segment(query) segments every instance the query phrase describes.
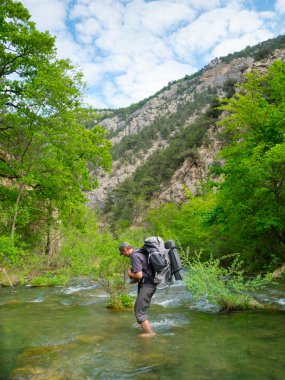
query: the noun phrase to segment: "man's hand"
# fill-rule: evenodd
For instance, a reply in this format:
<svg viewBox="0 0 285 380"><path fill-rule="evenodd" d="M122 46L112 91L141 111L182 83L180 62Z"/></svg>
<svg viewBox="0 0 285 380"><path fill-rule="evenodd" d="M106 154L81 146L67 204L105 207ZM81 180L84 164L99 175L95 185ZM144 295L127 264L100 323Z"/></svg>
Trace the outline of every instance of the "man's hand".
<svg viewBox="0 0 285 380"><path fill-rule="evenodd" d="M128 274L129 278L135 279L139 281L140 280L142 279L143 275L142 271L136 272L132 272L130 268L128 271Z"/></svg>
<svg viewBox="0 0 285 380"><path fill-rule="evenodd" d="M131 269L128 269L128 274L129 278L133 278L133 274L135 273L132 273Z"/></svg>

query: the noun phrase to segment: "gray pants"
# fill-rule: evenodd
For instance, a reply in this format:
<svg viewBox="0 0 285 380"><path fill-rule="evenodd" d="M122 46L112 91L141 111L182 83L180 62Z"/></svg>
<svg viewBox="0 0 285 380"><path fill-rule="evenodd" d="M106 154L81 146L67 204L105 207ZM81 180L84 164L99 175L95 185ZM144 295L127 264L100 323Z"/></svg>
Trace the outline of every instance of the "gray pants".
<svg viewBox="0 0 285 380"><path fill-rule="evenodd" d="M138 293L134 308L137 321L139 324L143 322L148 319L147 312L149 308L152 296L153 296L156 290L156 285L154 284L144 284L144 283L138 285Z"/></svg>

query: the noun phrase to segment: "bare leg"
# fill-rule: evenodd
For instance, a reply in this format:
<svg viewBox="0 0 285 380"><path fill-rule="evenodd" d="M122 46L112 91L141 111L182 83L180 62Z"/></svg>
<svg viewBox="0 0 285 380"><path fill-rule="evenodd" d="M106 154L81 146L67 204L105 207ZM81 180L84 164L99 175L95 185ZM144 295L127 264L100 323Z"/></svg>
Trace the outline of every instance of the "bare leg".
<svg viewBox="0 0 285 380"><path fill-rule="evenodd" d="M156 335L156 333L155 333L151 330L151 326L149 321L147 320L146 320L141 323L141 326L144 331L144 333L139 335L142 337L152 337Z"/></svg>

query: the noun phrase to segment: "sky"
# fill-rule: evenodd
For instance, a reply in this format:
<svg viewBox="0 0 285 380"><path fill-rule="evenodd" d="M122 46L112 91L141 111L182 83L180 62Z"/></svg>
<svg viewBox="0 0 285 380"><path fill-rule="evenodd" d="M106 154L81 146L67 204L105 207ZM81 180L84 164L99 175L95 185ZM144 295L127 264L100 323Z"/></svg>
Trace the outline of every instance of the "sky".
<svg viewBox="0 0 285 380"><path fill-rule="evenodd" d="M134 0L21 0L30 13L32 21L36 22L37 29L50 32L51 36L56 36L57 58L69 58L83 73L87 87L84 97L84 102L96 108L115 108L126 107L156 93L171 81L179 79L198 71L216 57L220 57L285 33L285 0Z"/></svg>

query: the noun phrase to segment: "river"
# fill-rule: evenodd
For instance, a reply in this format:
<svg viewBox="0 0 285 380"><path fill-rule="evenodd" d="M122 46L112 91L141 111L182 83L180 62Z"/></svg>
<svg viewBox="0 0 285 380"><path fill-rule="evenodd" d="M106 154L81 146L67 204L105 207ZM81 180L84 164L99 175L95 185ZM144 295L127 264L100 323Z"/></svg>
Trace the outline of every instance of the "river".
<svg viewBox="0 0 285 380"><path fill-rule="evenodd" d="M150 319L157 336L151 339L138 337L140 330L136 323L132 310L118 312L106 308L107 295L100 286L85 279L81 279L68 286L49 288L16 287L12 288L0 288L0 349L1 379L66 380L96 379L109 380L121 379L158 380L198 380L202 379L237 380L283 380L285 375L285 282L272 286L257 295L258 300L273 306L273 310L237 312L228 314L219 313L216 307L204 301L194 302L190 294L181 283L177 282L167 289L157 291L153 299L150 314ZM129 290L135 295L135 286Z"/></svg>

